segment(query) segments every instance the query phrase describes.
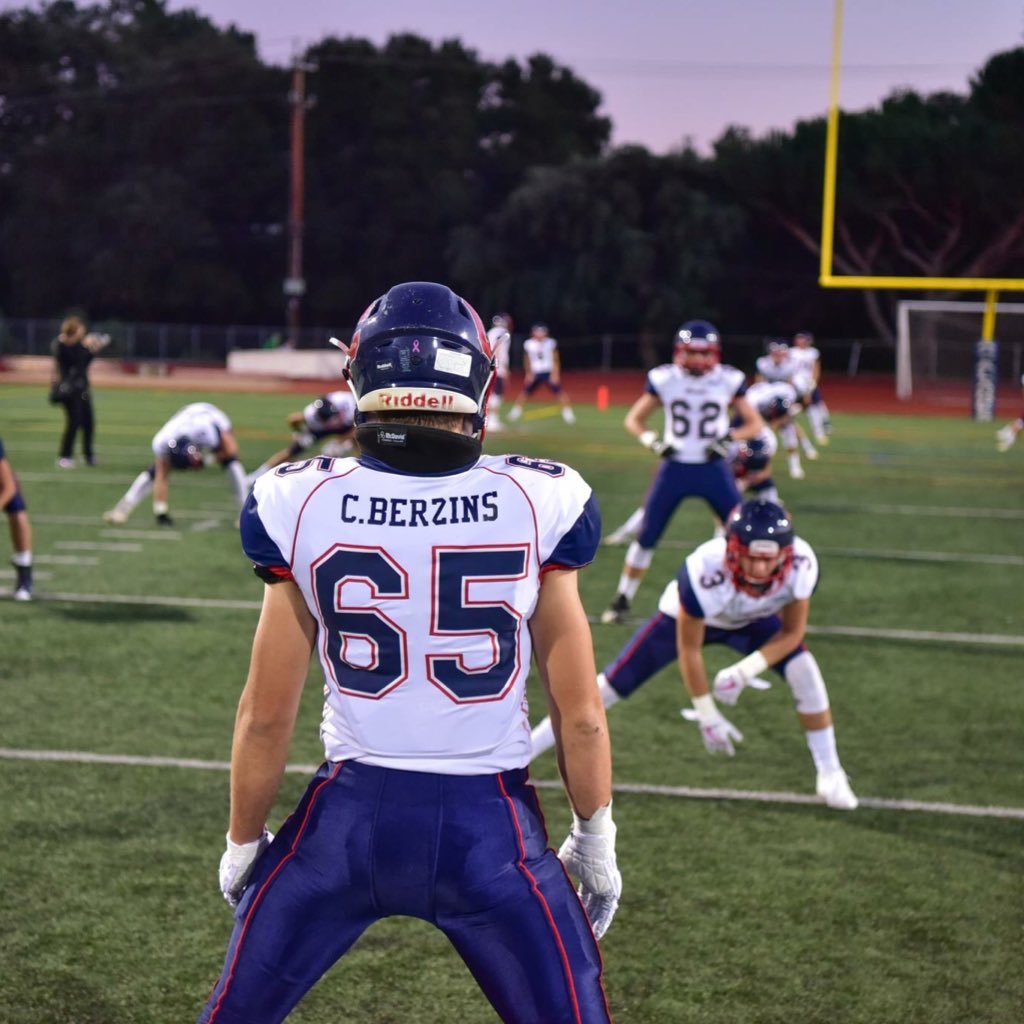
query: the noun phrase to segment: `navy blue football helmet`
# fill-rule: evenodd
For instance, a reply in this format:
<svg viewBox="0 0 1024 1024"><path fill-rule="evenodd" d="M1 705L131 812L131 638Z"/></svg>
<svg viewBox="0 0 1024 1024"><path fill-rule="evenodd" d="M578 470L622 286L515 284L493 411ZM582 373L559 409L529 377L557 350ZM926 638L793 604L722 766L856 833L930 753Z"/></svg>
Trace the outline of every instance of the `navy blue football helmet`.
<svg viewBox="0 0 1024 1024"><path fill-rule="evenodd" d="M168 442L168 456L173 468L186 470L202 468L203 458L200 449L188 436L182 435Z"/></svg>
<svg viewBox="0 0 1024 1024"><path fill-rule="evenodd" d="M480 317L469 304L444 285L428 282L410 282L396 285L368 306L356 327L349 350L349 362L344 371L357 402L357 423L363 423L367 412L384 411L411 411L473 414L476 431L483 427L488 394L493 378L493 355Z"/></svg>
<svg viewBox="0 0 1024 1024"><path fill-rule="evenodd" d="M782 419L789 415L791 411L791 402L786 398L781 396L777 396L770 399L766 402L758 406L758 411L767 423L772 423Z"/></svg>
<svg viewBox="0 0 1024 1024"><path fill-rule="evenodd" d="M780 504L764 500L750 500L733 510L727 523L727 546L726 563L737 589L754 596L764 596L782 584L792 564L793 556L794 530L788 514ZM772 568L763 575L751 576L742 568L741 558L745 557L774 559Z"/></svg>
<svg viewBox="0 0 1024 1024"><path fill-rule="evenodd" d="M717 361L720 355L720 336L716 326L705 320L691 320L682 324L676 333L674 341L674 352L676 360L687 372L698 376L708 371ZM686 357L692 354L714 357L709 365L704 358L691 364Z"/></svg>
<svg viewBox="0 0 1024 1024"><path fill-rule="evenodd" d="M327 398L319 398L313 403L314 407L314 414L317 420L326 423L335 417L338 411L334 404Z"/></svg>
<svg viewBox="0 0 1024 1024"><path fill-rule="evenodd" d="M769 464L771 456L768 452L764 441L758 438L753 438L739 443L733 465L734 472L737 477L742 477L765 468Z"/></svg>

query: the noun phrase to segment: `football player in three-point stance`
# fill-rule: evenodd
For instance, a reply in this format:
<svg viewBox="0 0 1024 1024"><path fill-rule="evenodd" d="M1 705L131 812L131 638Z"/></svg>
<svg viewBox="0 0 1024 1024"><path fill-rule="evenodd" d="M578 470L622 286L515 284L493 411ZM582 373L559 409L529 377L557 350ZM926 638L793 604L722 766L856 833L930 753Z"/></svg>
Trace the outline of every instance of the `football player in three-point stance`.
<svg viewBox="0 0 1024 1024"><path fill-rule="evenodd" d="M291 445L274 454L248 476L247 482L250 487L264 473L287 461L293 461L310 446L318 441L332 439L324 448L323 455L334 456L347 454L355 434L355 402L349 390L340 390L327 393L306 405L302 410L288 415L287 422L294 432Z"/></svg>
<svg viewBox="0 0 1024 1024"><path fill-rule="evenodd" d="M284 464L256 481L242 516L242 545L267 586L232 744L230 824L220 870L221 890L238 911L224 967L200 1019L205 1024L276 1024L374 921L393 915L421 918L446 933L502 1021L532 1024L609 1021L597 942L615 913L621 888L611 810L611 758L604 708L595 685L591 633L577 590L577 570L594 558L601 524L591 489L575 471L562 464L514 455L480 454L493 363L483 326L471 307L442 284L417 282L397 285L371 304L356 326L346 372L358 406L358 457ZM550 848L537 796L527 779L530 744L524 684L534 655L549 699L574 824L558 855ZM321 731L327 757L296 809L274 837L265 828L283 771L312 650L323 668L325 700ZM581 882L578 897L565 869Z"/></svg>
<svg viewBox="0 0 1024 1024"><path fill-rule="evenodd" d="M818 582L818 562L810 545L795 535L788 514L775 502L756 500L742 504L729 519L726 536L703 543L687 559L662 596L658 611L642 625L597 679L606 707L618 703L676 658L693 707L682 714L698 724L707 752L733 756L743 734L719 711L716 702L733 706L745 688L766 689L771 685L759 677L770 667L784 678L793 693L797 712L816 770L816 792L832 809L853 810L858 803L838 756L828 694L818 664L803 642L811 596ZM725 644L744 657L718 673L709 688L702 651L705 644ZM533 753L535 757L551 745L551 722L546 718L532 731Z"/></svg>
<svg viewBox="0 0 1024 1024"><path fill-rule="evenodd" d="M637 399L625 417L624 427L645 447L663 460L649 491L638 537L628 547L616 596L601 617L602 623L622 622L652 560L654 549L679 504L687 497L702 497L722 522L741 499L728 459L732 442L754 438L764 425L756 409L746 399L745 375L736 368L719 363L720 346L718 329L704 319L685 322L675 336L673 362L649 371L645 393ZM660 407L665 412L662 437L647 426L647 419ZM740 425L730 428L730 408L738 418Z"/></svg>
<svg viewBox="0 0 1024 1024"><path fill-rule="evenodd" d="M103 517L108 523L119 524L125 523L133 510L149 493L153 492L153 511L159 526L173 526L173 521L169 514L169 476L171 471L202 469L207 452L227 471L232 493L240 509L244 502L248 487L245 471L238 459L239 451L230 420L224 412L210 403L200 402L183 407L154 436L152 443L154 463L140 473L114 508L104 513Z"/></svg>

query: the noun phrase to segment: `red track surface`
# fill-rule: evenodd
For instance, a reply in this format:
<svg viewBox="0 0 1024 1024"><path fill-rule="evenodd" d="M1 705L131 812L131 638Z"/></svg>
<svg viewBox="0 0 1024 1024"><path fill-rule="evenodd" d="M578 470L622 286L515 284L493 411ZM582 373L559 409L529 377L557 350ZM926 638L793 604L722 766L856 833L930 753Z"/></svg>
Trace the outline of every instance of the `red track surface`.
<svg viewBox="0 0 1024 1024"><path fill-rule="evenodd" d="M896 397L894 377L887 375L859 375L855 377L828 376L821 387L829 408L836 412L949 416L969 416L972 408L969 381L916 389L912 399L903 402ZM315 395L336 386L337 382L322 380L302 380L230 374L224 369L184 364L164 364L165 375L155 376L137 372L123 372L118 361L96 360L92 376L94 389L119 388L194 390L207 389L270 392ZM614 405L629 405L642 393L645 381L643 371L630 372L568 371L563 382L575 404L597 404L600 389L607 389L607 401ZM0 382L42 386L48 384L51 364L48 357L22 357L0 360ZM1012 385L1000 386L997 402L1001 417L1017 415L1021 404L1020 390ZM522 375L513 373L506 394L506 402L514 399L521 387ZM538 401L546 401L546 395L540 394Z"/></svg>

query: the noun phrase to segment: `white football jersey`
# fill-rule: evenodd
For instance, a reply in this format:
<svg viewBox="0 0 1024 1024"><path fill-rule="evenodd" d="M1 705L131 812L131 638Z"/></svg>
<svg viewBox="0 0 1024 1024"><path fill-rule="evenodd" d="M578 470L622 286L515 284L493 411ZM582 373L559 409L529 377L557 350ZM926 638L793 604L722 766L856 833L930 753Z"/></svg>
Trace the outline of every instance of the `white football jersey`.
<svg viewBox="0 0 1024 1024"><path fill-rule="evenodd" d="M789 381L798 372L799 364L792 357L794 350L791 348L785 359L780 362L776 362L768 355L761 356L756 361L756 371L767 382Z"/></svg>
<svg viewBox="0 0 1024 1024"><path fill-rule="evenodd" d="M748 389L746 394L747 398L759 411L776 398L780 398L792 404L798 400L797 390L790 383L783 381L773 382L763 381L752 384Z"/></svg>
<svg viewBox="0 0 1024 1024"><path fill-rule="evenodd" d="M813 378L816 366L820 359L820 353L818 349L812 346L807 347L791 346L788 356L796 366L796 372L802 372L809 375Z"/></svg>
<svg viewBox="0 0 1024 1024"><path fill-rule="evenodd" d="M458 775L490 773L526 766L531 750L525 685L533 654L528 621L536 606L542 573L551 568L578 568L592 561L600 538L600 518L591 489L574 470L560 464L514 455L483 456L466 471L419 476L397 472L370 458L316 459L281 466L257 480L242 517L242 546L255 565L297 583L318 626L316 646L325 677L322 736L328 760L354 759L385 767Z"/></svg>
<svg viewBox="0 0 1024 1024"><path fill-rule="evenodd" d="M758 619L777 613L795 600L810 598L817 584L819 571L816 555L810 545L799 537L794 538L794 556L791 568L781 585L766 595L756 597L737 589L726 565L726 537L706 541L687 557L678 577L667 586L659 602L659 611L671 617L678 617L680 605L679 588L685 580L702 608L706 625L729 630L739 629Z"/></svg>
<svg viewBox="0 0 1024 1024"><path fill-rule="evenodd" d="M497 325L490 328L487 333L495 363L495 372L498 377L507 377L509 369L509 349L511 341L511 335L505 328Z"/></svg>
<svg viewBox="0 0 1024 1024"><path fill-rule="evenodd" d="M152 443L152 452L159 457L166 455L171 442L182 436L188 437L200 450L213 450L220 446L222 434L231 430L231 421L223 411L210 403L198 402L185 406L173 415L154 437Z"/></svg>
<svg viewBox="0 0 1024 1024"><path fill-rule="evenodd" d="M554 369L555 354L557 350L557 341L549 335L543 338L528 337L524 342L524 353L529 371L533 374L551 373Z"/></svg>
<svg viewBox="0 0 1024 1024"><path fill-rule="evenodd" d="M665 442L675 448L674 461L693 464L707 462L706 448L710 442L725 435L729 429L729 409L734 399L745 394L745 377L741 370L720 363L702 376L690 375L674 363L657 366L648 373L646 391L662 400L665 416L663 435Z"/></svg>
<svg viewBox="0 0 1024 1024"><path fill-rule="evenodd" d="M323 420L317 416L318 409L316 401L309 403L303 410L304 423L309 430L318 431L345 432L353 426L356 412L356 401L350 390L345 389L331 392L324 396L329 403L335 408L336 412L329 420Z"/></svg>

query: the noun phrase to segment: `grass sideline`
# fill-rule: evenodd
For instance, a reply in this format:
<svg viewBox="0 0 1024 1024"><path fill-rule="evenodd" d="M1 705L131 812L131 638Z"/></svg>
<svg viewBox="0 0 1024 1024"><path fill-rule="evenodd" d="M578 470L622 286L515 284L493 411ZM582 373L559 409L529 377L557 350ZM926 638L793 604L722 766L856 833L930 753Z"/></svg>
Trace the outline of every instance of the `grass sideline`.
<svg viewBox="0 0 1024 1024"><path fill-rule="evenodd" d="M626 791L615 798L626 895L603 947L610 1004L618 1024L761 1022L996 1024L1022 1018L1021 821L878 807L842 814L799 803L686 799ZM1021 726L1024 703L1019 645L966 643L953 635L1024 637L1018 585L1024 505L1022 452L995 453L992 427L966 420L837 415L833 442L801 483L777 476L800 533L816 547L824 569L810 619L814 628L858 627L868 636L811 635L833 699L841 754L862 796L1021 808ZM0 747L225 761L261 590L239 550L226 483L215 469L172 481L173 535L157 534L145 506L119 531L99 520L147 460L150 436L179 405L200 398L216 401L233 417L249 468L286 442L284 415L303 404L297 396L99 391L98 468L59 472L53 465L60 418L35 388L0 386L0 431L34 518L39 592L99 595L91 601L0 602ZM6 820L0 903L0 1020L14 1024L162 1024L194 1019L218 971L231 923L215 882L226 817L227 773L184 768L0 760L0 792ZM681 684L669 669L610 713L618 783L809 794L814 774L784 686L744 697L732 717L746 737L735 759L711 759L680 715ZM291 1017L300 1024L491 1022L496 1020L444 938L420 922L395 919L372 928ZM552 407L529 408L521 429L489 439L488 448L565 460L583 472L599 496L608 530L628 514L645 491L654 461L621 431L621 410L580 409L580 423L566 428ZM636 621L649 614L684 553L709 534L704 508L689 502L677 514L637 600ZM587 610L596 617L614 591L623 551L604 547L581 580ZM317 763L320 678L312 671L290 759ZM631 634L630 628L594 626L599 667L612 658ZM541 792L556 845L568 824L564 799L548 788ZM305 787L302 775L286 776L277 821ZM538 780L556 777L549 754L533 768ZM931 641L886 636L895 629L933 634ZM729 660L715 649L712 668Z"/></svg>

